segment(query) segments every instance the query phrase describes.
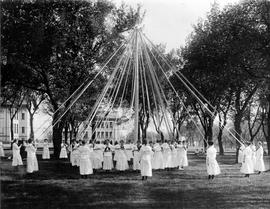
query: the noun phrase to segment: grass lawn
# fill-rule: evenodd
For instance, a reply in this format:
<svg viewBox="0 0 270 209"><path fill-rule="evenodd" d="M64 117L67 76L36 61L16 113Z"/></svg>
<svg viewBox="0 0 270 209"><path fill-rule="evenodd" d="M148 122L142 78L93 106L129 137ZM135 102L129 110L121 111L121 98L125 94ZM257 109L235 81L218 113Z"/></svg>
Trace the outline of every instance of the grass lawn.
<svg viewBox="0 0 270 209"><path fill-rule="evenodd" d="M1 170L1 208L24 209L32 209L51 208L49 209L86 208L115 208L119 209L144 208L196 208L194 209L204 208L233 209L238 208L249 209L270 208L270 172L266 172L260 175L253 175L248 179L243 177L239 170L240 166L234 163L234 156L230 155L226 155L218 158L221 168L222 174L212 181L208 181L206 171L204 157L189 155L189 167L182 171L178 170L168 171L154 171L152 178L142 183L139 173L131 171L123 173L119 173L115 171L108 173L100 171L86 179L80 179L78 169L71 168L70 164L66 161L45 161L39 160L40 171L30 176L25 174L25 166L15 169L11 167L11 160L3 159L0 166ZM269 167L269 160L264 160L268 169Z"/></svg>

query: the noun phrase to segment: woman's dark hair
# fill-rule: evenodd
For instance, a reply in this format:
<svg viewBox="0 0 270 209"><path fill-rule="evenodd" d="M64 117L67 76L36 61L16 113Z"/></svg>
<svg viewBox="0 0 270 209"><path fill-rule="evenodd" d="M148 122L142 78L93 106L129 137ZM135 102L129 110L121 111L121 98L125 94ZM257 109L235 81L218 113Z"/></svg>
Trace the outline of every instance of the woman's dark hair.
<svg viewBox="0 0 270 209"><path fill-rule="evenodd" d="M33 141L30 137L28 140L28 143L32 143Z"/></svg>
<svg viewBox="0 0 270 209"><path fill-rule="evenodd" d="M147 144L147 140L145 139L143 139L142 142L143 145L146 145Z"/></svg>
<svg viewBox="0 0 270 209"><path fill-rule="evenodd" d="M82 145L85 145L86 143L86 141L84 139L82 142Z"/></svg>
<svg viewBox="0 0 270 209"><path fill-rule="evenodd" d="M214 144L212 141L209 141L208 144L210 146Z"/></svg>

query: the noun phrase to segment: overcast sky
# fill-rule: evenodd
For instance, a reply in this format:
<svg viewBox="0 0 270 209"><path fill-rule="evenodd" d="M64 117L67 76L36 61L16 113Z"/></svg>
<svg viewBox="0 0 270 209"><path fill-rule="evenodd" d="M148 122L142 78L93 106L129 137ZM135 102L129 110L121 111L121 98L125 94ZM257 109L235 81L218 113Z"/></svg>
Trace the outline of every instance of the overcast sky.
<svg viewBox="0 0 270 209"><path fill-rule="evenodd" d="M136 6L138 4L142 5L142 9L146 11L144 22L143 22L145 34L156 44L162 43L167 45L167 50L171 50L173 48L179 48L179 46L184 45L187 37L192 31L192 25L197 23L200 18L204 18L210 10L211 6L215 1L222 7L228 4L233 4L239 2L239 0L123 0L111 0L118 5L122 2L132 6Z"/></svg>

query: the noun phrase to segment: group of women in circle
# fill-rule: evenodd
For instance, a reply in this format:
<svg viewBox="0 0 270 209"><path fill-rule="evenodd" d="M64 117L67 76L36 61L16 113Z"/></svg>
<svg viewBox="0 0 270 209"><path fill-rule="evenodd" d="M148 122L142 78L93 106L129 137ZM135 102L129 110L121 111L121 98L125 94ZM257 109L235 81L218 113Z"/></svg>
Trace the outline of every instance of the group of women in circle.
<svg viewBox="0 0 270 209"><path fill-rule="evenodd" d="M112 141L106 140L102 143L99 141L94 142L82 140L79 141L73 140L69 146L62 141L61 147L60 158L63 159L68 158L69 155L71 165L75 167L79 167L80 175L84 178L91 174L96 170L102 169L106 171L114 170L123 171L131 169L134 170L140 170L143 177L143 180L152 175L152 169L157 170L161 170L163 169L170 170L174 168L181 170L188 166L187 149L187 142L183 136L180 141L165 140L164 142L158 141L154 143L143 140L141 144L138 140L136 144L129 141L125 144L124 140L120 140L120 143L115 142L113 146ZM250 143L246 146L242 145L239 150L238 162L242 164L241 167L240 172L245 174L245 177L248 177L256 171L259 173L265 171L265 167L263 157L263 151L262 142L259 141L256 147L254 143ZM36 151L37 149L31 138L26 142L19 144L17 139L15 139L12 144L13 155L12 162L12 166L18 166L23 164L20 152L21 146L24 146L27 153L27 173L32 173L38 170L38 163L36 155ZM221 174L220 168L216 159L217 151L214 146L214 142L209 142L206 152L206 166L209 179L213 179L215 175ZM49 143L47 139L45 139L43 145L42 159L50 159ZM4 156L4 152L2 144L0 144L0 152L1 156Z"/></svg>
<svg viewBox="0 0 270 209"><path fill-rule="evenodd" d="M80 169L80 173L82 177L92 174L94 170L102 169L107 171L114 170L123 171L131 169L134 170L140 170L145 179L149 176L152 176L152 169L165 169L169 170L175 168L184 169L185 166L188 166L187 151L187 144L185 140L177 141L168 141L166 140L162 143L158 141L154 143L145 141L136 143L131 143L131 140L124 144L124 140L120 140L120 143L117 142L113 145L109 140L105 140L103 144L99 141L94 142L78 141L78 142L74 140L69 147L63 143L60 155L60 158L68 158L67 149L70 153L70 162L72 166L78 166Z"/></svg>

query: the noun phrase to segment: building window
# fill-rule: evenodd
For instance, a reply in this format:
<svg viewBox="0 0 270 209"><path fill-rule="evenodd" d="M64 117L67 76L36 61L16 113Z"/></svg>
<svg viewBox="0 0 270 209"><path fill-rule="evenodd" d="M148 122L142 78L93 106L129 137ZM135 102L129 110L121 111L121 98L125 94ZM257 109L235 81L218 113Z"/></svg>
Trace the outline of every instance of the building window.
<svg viewBox="0 0 270 209"><path fill-rule="evenodd" d="M103 140L104 136L104 132L101 132L101 137Z"/></svg>
<svg viewBox="0 0 270 209"><path fill-rule="evenodd" d="M100 132L97 132L97 138L100 138Z"/></svg>
<svg viewBox="0 0 270 209"><path fill-rule="evenodd" d="M22 127L22 134L26 133L25 132L25 127Z"/></svg>
<svg viewBox="0 0 270 209"><path fill-rule="evenodd" d="M108 132L105 132L105 137L108 138Z"/></svg>
<svg viewBox="0 0 270 209"><path fill-rule="evenodd" d="M110 122L110 128L113 128L113 122Z"/></svg>
<svg viewBox="0 0 270 209"><path fill-rule="evenodd" d="M19 125L17 123L17 133L19 133Z"/></svg>
<svg viewBox="0 0 270 209"><path fill-rule="evenodd" d="M110 138L112 138L112 132L110 132Z"/></svg>
<svg viewBox="0 0 270 209"><path fill-rule="evenodd" d="M104 128L104 122L101 122L101 128Z"/></svg>
<svg viewBox="0 0 270 209"><path fill-rule="evenodd" d="M110 127L109 126L107 122L106 123L106 128Z"/></svg>
<svg viewBox="0 0 270 209"><path fill-rule="evenodd" d="M23 121L24 119L25 121L25 113L21 113L23 114L21 116L23 117L21 117Z"/></svg>

